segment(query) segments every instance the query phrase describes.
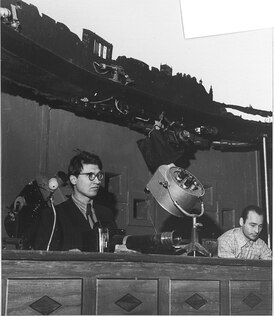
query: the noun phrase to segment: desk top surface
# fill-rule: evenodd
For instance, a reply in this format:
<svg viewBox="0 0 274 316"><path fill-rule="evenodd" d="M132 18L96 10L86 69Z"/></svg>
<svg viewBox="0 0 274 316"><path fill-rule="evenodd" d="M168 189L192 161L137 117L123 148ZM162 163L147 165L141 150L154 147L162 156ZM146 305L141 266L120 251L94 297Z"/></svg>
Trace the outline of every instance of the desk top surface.
<svg viewBox="0 0 274 316"><path fill-rule="evenodd" d="M168 255L128 253L97 253L83 252L61 251L13 250L2 250L2 261L9 260L43 261L90 261L123 262L135 262L170 263L192 264L205 265L249 266L272 267L272 260L251 260L235 259L208 257L176 255Z"/></svg>

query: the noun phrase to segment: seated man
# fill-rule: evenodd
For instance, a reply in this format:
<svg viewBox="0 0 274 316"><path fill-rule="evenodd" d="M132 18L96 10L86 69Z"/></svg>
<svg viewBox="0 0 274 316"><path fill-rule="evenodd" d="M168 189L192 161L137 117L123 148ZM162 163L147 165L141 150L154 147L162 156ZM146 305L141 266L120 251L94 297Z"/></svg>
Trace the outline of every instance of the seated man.
<svg viewBox="0 0 274 316"><path fill-rule="evenodd" d="M262 239L258 238L263 226L264 214L260 207L251 205L243 209L241 217L239 223L241 227L232 229L228 231L221 235L218 239L218 257L227 258L252 259L261 259L265 260L272 259L272 251Z"/></svg>
<svg viewBox="0 0 274 316"><path fill-rule="evenodd" d="M70 198L66 201L56 206L56 224L53 236L51 237L54 220L54 214L52 208L46 208L42 211L35 242L34 249L47 250L63 250L98 251L98 244L97 239L96 226L101 226L109 228L116 228L113 212L109 208L96 204L95 198L98 192L103 177L102 168L102 162L98 156L85 151L81 151L71 159L68 169L68 175L73 192Z"/></svg>

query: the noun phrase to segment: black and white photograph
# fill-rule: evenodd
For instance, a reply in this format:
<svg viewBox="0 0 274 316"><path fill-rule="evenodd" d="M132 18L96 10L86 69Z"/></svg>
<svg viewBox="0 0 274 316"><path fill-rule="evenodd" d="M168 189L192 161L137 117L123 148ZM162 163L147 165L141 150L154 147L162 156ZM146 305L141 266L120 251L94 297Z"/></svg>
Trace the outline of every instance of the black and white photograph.
<svg viewBox="0 0 274 316"><path fill-rule="evenodd" d="M1 204L2 208L1 247L1 315L272 315L273 179L273 127L274 21L272 0L77 0L1 0Z"/></svg>

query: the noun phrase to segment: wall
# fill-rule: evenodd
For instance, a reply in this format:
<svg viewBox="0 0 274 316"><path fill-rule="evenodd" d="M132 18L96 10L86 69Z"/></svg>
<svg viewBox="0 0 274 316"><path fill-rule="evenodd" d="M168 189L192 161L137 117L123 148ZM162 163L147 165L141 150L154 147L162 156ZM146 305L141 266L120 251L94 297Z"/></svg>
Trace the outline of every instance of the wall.
<svg viewBox="0 0 274 316"><path fill-rule="evenodd" d="M120 126L79 117L63 110L50 109L47 105L40 105L36 102L2 93L2 219L7 215L8 207L27 183L35 178L40 174L55 175L58 170L66 171L69 160L74 154L74 150L78 148L97 153L102 159L106 176L105 188L115 195L116 201L117 221L120 228L126 228L128 234L146 234L178 228L187 238L191 228L190 218L177 219L170 215L159 206L151 196L144 193L144 189L150 179L151 175L135 141L145 137L143 135ZM221 230L229 228L238 224L239 213L242 208L248 204L260 204L261 198L261 193L259 188L260 178L258 170L259 163L258 154L254 152L227 153L213 150L197 152L188 169L206 186L205 204L206 214L201 221L204 225L205 237L214 237ZM6 231L2 226L3 235Z"/></svg>
<svg viewBox="0 0 274 316"><path fill-rule="evenodd" d="M12 203L16 196L28 182L35 178L36 173L43 168L45 140L43 135L47 132L44 129L43 118L47 110L47 106L38 106L38 104L16 96L14 97L2 94L1 105L1 130L2 156L1 158L2 166L1 170L2 174L2 214L6 214L8 206Z"/></svg>

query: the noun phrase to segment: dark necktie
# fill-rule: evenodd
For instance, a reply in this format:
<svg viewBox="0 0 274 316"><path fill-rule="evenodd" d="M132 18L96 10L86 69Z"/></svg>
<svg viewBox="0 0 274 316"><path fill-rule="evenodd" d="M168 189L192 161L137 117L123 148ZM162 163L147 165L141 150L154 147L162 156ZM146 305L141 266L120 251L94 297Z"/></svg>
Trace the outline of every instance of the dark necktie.
<svg viewBox="0 0 274 316"><path fill-rule="evenodd" d="M89 218L91 218L93 225L95 222L93 218L92 207L90 203L88 203L86 209L86 213L88 224L89 222Z"/></svg>

